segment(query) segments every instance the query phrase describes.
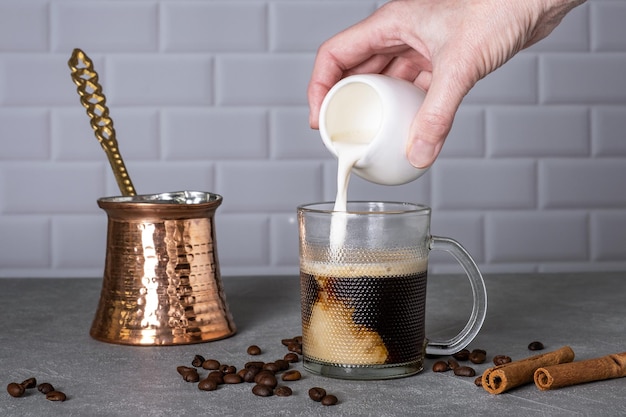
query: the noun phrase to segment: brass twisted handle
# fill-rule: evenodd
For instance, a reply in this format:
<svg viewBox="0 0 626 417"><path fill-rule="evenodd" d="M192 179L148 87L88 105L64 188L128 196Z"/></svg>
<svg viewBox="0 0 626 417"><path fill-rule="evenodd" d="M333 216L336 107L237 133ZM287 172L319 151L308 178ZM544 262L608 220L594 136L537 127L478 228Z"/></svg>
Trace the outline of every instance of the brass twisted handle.
<svg viewBox="0 0 626 417"><path fill-rule="evenodd" d="M71 70L72 81L77 85L77 91L80 97L80 102L85 108L95 135L106 154L121 192L125 196L134 196L136 193L120 153L112 120L109 116L109 110L106 104L106 99L98 80L98 74L93 68L93 62L83 51L77 48L73 52L68 63Z"/></svg>

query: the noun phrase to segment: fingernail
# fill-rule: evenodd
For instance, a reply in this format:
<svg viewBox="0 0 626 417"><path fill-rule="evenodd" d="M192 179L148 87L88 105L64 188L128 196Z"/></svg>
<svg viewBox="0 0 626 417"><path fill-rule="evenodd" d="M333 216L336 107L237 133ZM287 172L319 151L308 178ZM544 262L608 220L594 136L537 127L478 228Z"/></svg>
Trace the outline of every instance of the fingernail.
<svg viewBox="0 0 626 417"><path fill-rule="evenodd" d="M425 168L432 164L436 151L437 147L431 143L422 140L418 140L410 147L408 157L410 163L417 168Z"/></svg>

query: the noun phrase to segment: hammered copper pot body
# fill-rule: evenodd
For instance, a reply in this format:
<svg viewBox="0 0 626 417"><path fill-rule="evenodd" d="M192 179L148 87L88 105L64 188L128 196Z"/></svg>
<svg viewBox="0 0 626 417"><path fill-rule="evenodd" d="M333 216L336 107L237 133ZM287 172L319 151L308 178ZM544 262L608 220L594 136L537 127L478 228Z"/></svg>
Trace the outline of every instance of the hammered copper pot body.
<svg viewBox="0 0 626 417"><path fill-rule="evenodd" d="M139 196L100 198L97 203L108 215L106 257L101 295L90 333L93 338L107 342L132 345L173 345L203 342L228 337L235 333L236 328L228 308L221 280L214 229L214 214L223 199L218 194L185 191L181 192Z"/></svg>

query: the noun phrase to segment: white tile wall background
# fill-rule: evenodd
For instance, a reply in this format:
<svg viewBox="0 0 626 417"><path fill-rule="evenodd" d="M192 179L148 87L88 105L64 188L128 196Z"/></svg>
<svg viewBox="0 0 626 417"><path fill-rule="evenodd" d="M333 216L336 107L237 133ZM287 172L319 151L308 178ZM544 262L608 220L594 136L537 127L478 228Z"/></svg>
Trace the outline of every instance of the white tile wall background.
<svg viewBox="0 0 626 417"><path fill-rule="evenodd" d="M127 166L139 193L148 193L188 189L212 190L225 198L215 217L222 275L297 273L296 205L335 197L335 164L307 123L306 86L317 46L329 36L370 14L380 3L362 0L132 1L106 0L0 0L0 277L31 277L101 276L104 263L106 216L95 204L98 197L118 194L118 189L71 82L67 61L73 48L80 47L93 59L105 91ZM626 269L626 2L622 0L592 0L572 12L548 39L523 52L483 81L466 97L440 159L424 178L400 187L379 186L354 178L350 190L351 199L391 199L426 203L434 207L432 233L458 238L486 272L607 270ZM438 255L431 264L434 272L454 269L452 260Z"/></svg>

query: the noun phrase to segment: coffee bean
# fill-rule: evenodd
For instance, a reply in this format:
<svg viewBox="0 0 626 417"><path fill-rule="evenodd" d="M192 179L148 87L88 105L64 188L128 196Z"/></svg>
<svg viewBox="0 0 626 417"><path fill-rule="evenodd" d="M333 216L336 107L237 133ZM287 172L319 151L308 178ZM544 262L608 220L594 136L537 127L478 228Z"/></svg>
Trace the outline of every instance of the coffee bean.
<svg viewBox="0 0 626 417"><path fill-rule="evenodd" d="M322 405L329 406L336 405L338 401L337 397L335 395L329 394L330 395L325 395L321 400Z"/></svg>
<svg viewBox="0 0 626 417"><path fill-rule="evenodd" d="M287 344L287 349L291 352L297 353L298 354L302 354L302 344L294 341L293 342L288 345Z"/></svg>
<svg viewBox="0 0 626 417"><path fill-rule="evenodd" d="M265 385L273 389L274 388L276 387L278 383L276 377L272 374L266 371L261 371L255 378L255 382L260 385Z"/></svg>
<svg viewBox="0 0 626 417"><path fill-rule="evenodd" d="M54 387L49 383L42 383L37 386L38 391L44 394L46 394L52 391L54 391Z"/></svg>
<svg viewBox="0 0 626 417"><path fill-rule="evenodd" d="M270 363L266 363L263 367L263 370L268 370L274 373L279 372L280 370L280 366L274 362L268 362Z"/></svg>
<svg viewBox="0 0 626 417"><path fill-rule="evenodd" d="M26 389L34 388L38 385L37 384L36 378L32 377L23 381L20 385L21 385Z"/></svg>
<svg viewBox="0 0 626 417"><path fill-rule="evenodd" d="M237 375L243 380L245 376L249 369L243 368L239 370L236 375Z"/></svg>
<svg viewBox="0 0 626 417"><path fill-rule="evenodd" d="M274 394L282 397L291 396L293 392L292 389L286 386L279 386L274 389Z"/></svg>
<svg viewBox="0 0 626 417"><path fill-rule="evenodd" d="M449 370L450 369L447 362L443 361L438 361L434 363L432 368L433 372L444 372Z"/></svg>
<svg viewBox="0 0 626 417"><path fill-rule="evenodd" d="M231 365L223 364L219 367L219 371L220 371L225 374L236 373L237 371L236 367Z"/></svg>
<svg viewBox="0 0 626 417"><path fill-rule="evenodd" d="M13 382L14 383L9 383L7 386L7 392L13 397L19 397L23 396L25 392L25 387L20 384Z"/></svg>
<svg viewBox="0 0 626 417"><path fill-rule="evenodd" d="M244 381L249 383L254 382L256 376L261 370L260 368L256 367L247 367L249 368L244 368L245 372L243 379Z"/></svg>
<svg viewBox="0 0 626 417"><path fill-rule="evenodd" d="M273 371L265 369L260 369L257 374L256 377L256 378L260 378L265 375L268 375L275 376L275 374Z"/></svg>
<svg viewBox="0 0 626 417"><path fill-rule="evenodd" d="M505 364L511 362L512 360L509 356L503 355L495 355L493 359L493 363L497 366Z"/></svg>
<svg viewBox="0 0 626 417"><path fill-rule="evenodd" d="M449 369L451 369L453 370L459 367L460 366L456 360L452 359L448 359L448 361L447 361Z"/></svg>
<svg viewBox="0 0 626 417"><path fill-rule="evenodd" d="M544 348L544 346L542 342L537 341L533 341L528 345L528 349L532 351L543 350Z"/></svg>
<svg viewBox="0 0 626 417"><path fill-rule="evenodd" d="M263 397L268 397L273 395L273 388L270 387L266 385L258 384L252 388L252 393L255 395Z"/></svg>
<svg viewBox="0 0 626 417"><path fill-rule="evenodd" d="M294 343L296 342L292 339L294 338L286 338L281 340L281 344L283 344L285 346L289 346L289 345Z"/></svg>
<svg viewBox="0 0 626 417"><path fill-rule="evenodd" d="M465 361L469 359L470 351L467 349L463 349L458 352L452 355L454 359L461 361Z"/></svg>
<svg viewBox="0 0 626 417"><path fill-rule="evenodd" d="M292 352L290 352L285 355L283 359L288 362L290 363L294 363L299 362L300 358L299 357L296 353Z"/></svg>
<svg viewBox="0 0 626 417"><path fill-rule="evenodd" d="M302 343L302 336L300 335L296 336L293 337L294 342L295 342L301 345Z"/></svg>
<svg viewBox="0 0 626 417"><path fill-rule="evenodd" d="M198 389L205 391L212 391L217 389L219 384L218 383L215 378L205 378L198 383Z"/></svg>
<svg viewBox="0 0 626 417"><path fill-rule="evenodd" d="M454 374L458 376L468 377L472 377L476 375L476 373L474 369L468 366L460 366L454 369Z"/></svg>
<svg viewBox="0 0 626 417"><path fill-rule="evenodd" d="M473 350L469 355L469 359L472 363L477 364L481 364L485 362L486 358L486 352L482 350Z"/></svg>
<svg viewBox="0 0 626 417"><path fill-rule="evenodd" d="M201 355L195 355L193 360L192 361L192 366L197 367L201 367L205 360Z"/></svg>
<svg viewBox="0 0 626 417"><path fill-rule="evenodd" d="M213 379L219 384L223 384L224 382L223 377L224 379L224 375L221 371L217 370L213 370L215 371L211 371L207 376L207 378Z"/></svg>
<svg viewBox="0 0 626 417"><path fill-rule="evenodd" d="M264 362L260 361L250 361L252 362L247 362L244 366L244 368L257 367L255 368L262 369L265 364Z"/></svg>
<svg viewBox="0 0 626 417"><path fill-rule="evenodd" d="M183 375L183 379L187 382L198 382L200 379L199 375L197 371L193 371L195 372L190 372L186 373Z"/></svg>
<svg viewBox="0 0 626 417"><path fill-rule="evenodd" d="M52 401L64 401L68 398L66 396L63 392L57 391L52 391L46 394L46 399Z"/></svg>
<svg viewBox="0 0 626 417"><path fill-rule="evenodd" d="M326 396L326 390L322 388L318 387L314 387L310 389L309 388L308 394L311 399L317 402L321 402L322 398Z"/></svg>
<svg viewBox="0 0 626 417"><path fill-rule="evenodd" d="M185 366L179 366L176 368L178 373L182 376L183 376L188 373L193 372L198 372L193 368Z"/></svg>
<svg viewBox="0 0 626 417"><path fill-rule="evenodd" d="M243 382L242 378L236 373L231 373L233 374L225 374L223 378L224 383L227 384L238 384Z"/></svg>
<svg viewBox="0 0 626 417"><path fill-rule="evenodd" d="M279 371L284 371L290 368L289 362L283 359L277 359L277 360L273 362L278 366Z"/></svg>
<svg viewBox="0 0 626 417"><path fill-rule="evenodd" d="M178 366L177 369L178 373L182 376L185 381L190 382L196 382L200 380L199 375L196 369L194 368L189 367L185 366Z"/></svg>
<svg viewBox="0 0 626 417"><path fill-rule="evenodd" d="M252 345L247 348L247 353L250 355L255 355L253 356L260 355L262 352L259 346L255 345Z"/></svg>
<svg viewBox="0 0 626 417"><path fill-rule="evenodd" d="M300 380L302 376L300 372L297 370L290 370L285 372L282 376L282 380L285 381L293 381Z"/></svg>
<svg viewBox="0 0 626 417"><path fill-rule="evenodd" d="M201 365L203 369L210 370L218 370L221 366L220 362L214 359L207 359Z"/></svg>
<svg viewBox="0 0 626 417"><path fill-rule="evenodd" d="M478 376L474 381L474 384L479 387L482 387L482 376Z"/></svg>

